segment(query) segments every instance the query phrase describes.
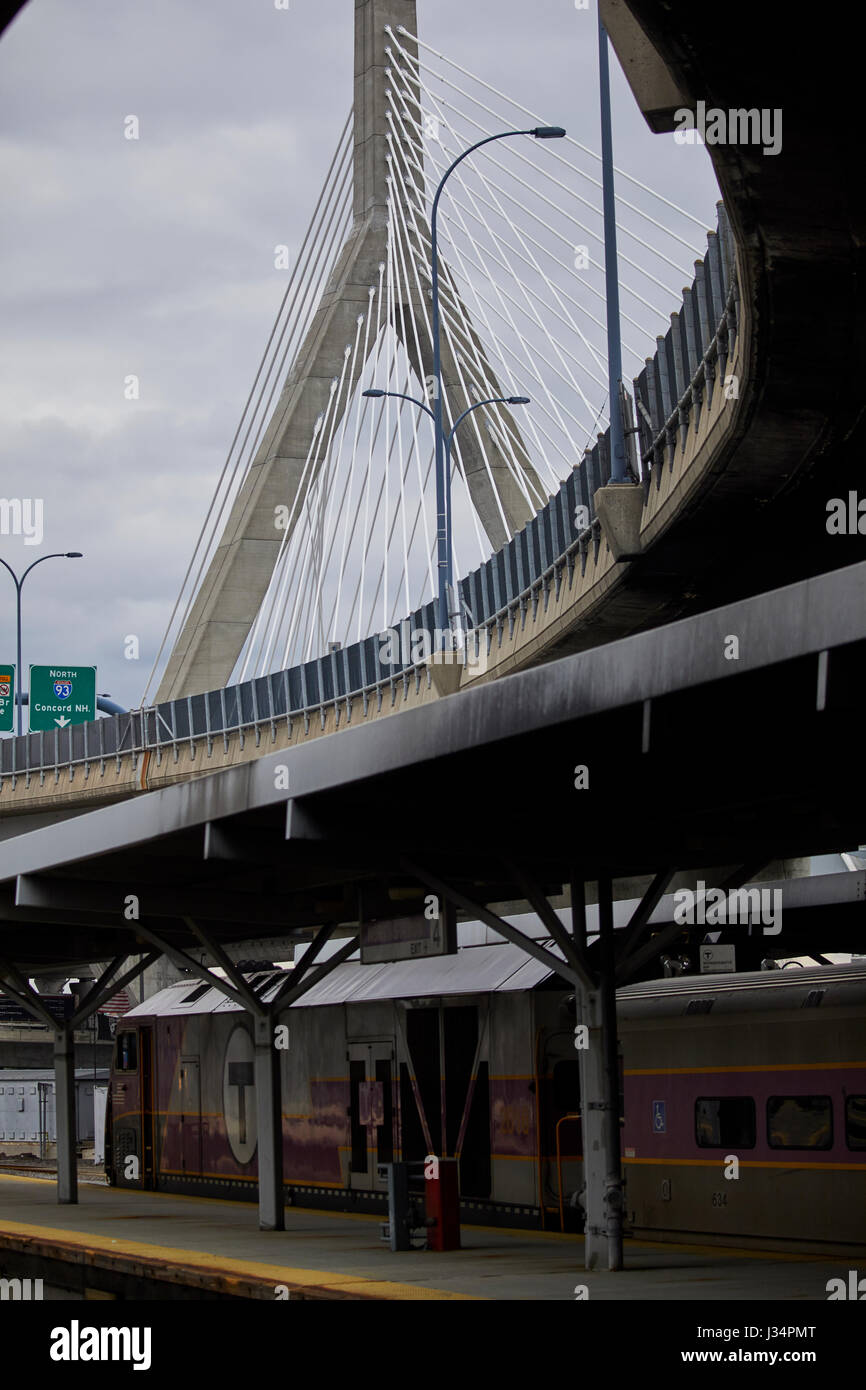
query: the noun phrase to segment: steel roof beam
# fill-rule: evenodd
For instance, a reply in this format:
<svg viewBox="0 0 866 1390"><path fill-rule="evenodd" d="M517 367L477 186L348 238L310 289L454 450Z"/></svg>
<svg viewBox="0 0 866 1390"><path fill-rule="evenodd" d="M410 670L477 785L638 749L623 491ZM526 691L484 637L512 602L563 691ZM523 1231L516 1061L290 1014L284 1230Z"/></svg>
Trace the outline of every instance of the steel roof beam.
<svg viewBox="0 0 866 1390"><path fill-rule="evenodd" d="M621 984L627 983L641 967L673 943L684 931L683 925L674 921L666 926L641 947L633 951L617 964L616 974L617 982ZM732 891L750 882L754 876L768 861L762 859L748 862L717 885L724 892Z"/></svg>
<svg viewBox="0 0 866 1390"><path fill-rule="evenodd" d="M527 874L515 864L512 869L516 880L524 893L530 906L539 918L561 950L566 961L571 965L586 988L590 989L594 988L594 982L587 965L571 937L562 924L558 916L539 886L530 880Z"/></svg>
<svg viewBox="0 0 866 1390"><path fill-rule="evenodd" d="M582 974L570 964L539 945L532 939L481 904L471 900L457 889L423 867L404 861L406 869L442 897L461 907L473 918L481 921L507 940L520 947L528 954L573 985L582 984Z"/></svg>
<svg viewBox="0 0 866 1390"><path fill-rule="evenodd" d="M224 971L240 997L245 1000L248 1011L255 1016L263 1015L267 1012L234 963L232 962L220 945L198 924L190 916L184 916L182 920Z"/></svg>
<svg viewBox="0 0 866 1390"><path fill-rule="evenodd" d="M154 951L143 955L117 979L111 979L115 971L124 960L128 958L127 954L117 956L99 978L94 988L84 999L72 1017L71 1024L73 1028L80 1022L99 1010L102 1005L153 964L159 957L160 952Z"/></svg>

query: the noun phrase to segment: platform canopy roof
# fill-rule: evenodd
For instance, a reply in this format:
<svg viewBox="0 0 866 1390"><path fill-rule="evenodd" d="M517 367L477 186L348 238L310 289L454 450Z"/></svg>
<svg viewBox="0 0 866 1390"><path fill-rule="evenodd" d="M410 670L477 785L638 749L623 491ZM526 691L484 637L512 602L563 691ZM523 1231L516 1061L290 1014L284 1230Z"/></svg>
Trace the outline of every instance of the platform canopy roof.
<svg viewBox="0 0 866 1390"><path fill-rule="evenodd" d="M524 900L527 881L550 896L570 881L658 874L664 868L700 871L711 865L740 866L747 880L773 860L855 847L866 839L866 807L856 754L866 667L866 564L856 565L613 643L282 751L0 841L0 957L32 973L148 950L145 927L181 948L199 946L190 919L224 945L278 936L308 939L311 929L421 911L433 877L472 905ZM846 941L862 919L861 904L846 904ZM805 946L786 937L771 943L792 956ZM822 939L827 950L859 949L839 938ZM130 897L138 900L138 919L127 918ZM820 933L821 918L812 914L808 931Z"/></svg>

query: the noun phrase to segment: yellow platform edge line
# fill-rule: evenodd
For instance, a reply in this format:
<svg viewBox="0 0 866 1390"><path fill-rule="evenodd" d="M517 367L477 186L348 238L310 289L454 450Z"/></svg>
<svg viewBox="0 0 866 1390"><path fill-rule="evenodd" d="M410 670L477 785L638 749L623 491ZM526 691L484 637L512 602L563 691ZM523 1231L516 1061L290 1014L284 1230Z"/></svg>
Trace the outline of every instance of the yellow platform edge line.
<svg viewBox="0 0 866 1390"><path fill-rule="evenodd" d="M624 1236L624 1246L696 1254L706 1254L735 1259L741 1258L788 1262L817 1262L849 1264L854 1255L840 1250L836 1253L828 1253L779 1250L684 1241L660 1241L645 1237ZM490 1225L464 1222L472 1232L484 1232L516 1239L571 1243L583 1245L585 1238L582 1232L566 1232L544 1229ZM160 1201L182 1201L218 1205L227 1205L248 1210L255 1209L255 1204L235 1198L216 1198L190 1194L141 1191L131 1188L123 1188L124 1195L133 1198L159 1196ZM285 1208L287 1214L295 1213L342 1220L366 1222L381 1222L385 1214L335 1211L318 1207L308 1207L294 1204ZM0 1181L45 1183L46 1179L0 1173ZM88 1186L88 1191L110 1194L119 1190L94 1184ZM0 1237L4 1228L0 1217Z"/></svg>
<svg viewBox="0 0 866 1390"><path fill-rule="evenodd" d="M354 1291L365 1297L396 1300L480 1301L471 1295L433 1289L425 1286L368 1278L354 1274L306 1268L288 1267L214 1255L205 1252L112 1238L109 1244L95 1242L93 1235L58 1228L3 1220L0 1224L0 1245L4 1236L22 1240L43 1241L58 1249L110 1258L116 1256L172 1265L182 1264L195 1272L214 1275L242 1276L270 1286L287 1285L299 1290L321 1288L344 1292Z"/></svg>

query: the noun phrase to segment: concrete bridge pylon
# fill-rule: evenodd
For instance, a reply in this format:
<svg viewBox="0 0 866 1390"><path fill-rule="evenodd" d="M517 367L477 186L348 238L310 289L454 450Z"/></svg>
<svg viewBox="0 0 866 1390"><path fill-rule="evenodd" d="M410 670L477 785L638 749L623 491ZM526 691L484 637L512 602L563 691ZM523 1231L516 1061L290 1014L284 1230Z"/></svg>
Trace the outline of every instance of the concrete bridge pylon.
<svg viewBox="0 0 866 1390"><path fill-rule="evenodd" d="M408 185L420 189L424 137L414 132L397 137L388 119L387 76L391 27L410 56L417 57L416 0L355 0L353 147L353 222L308 330L298 350L258 450L235 499L221 537L169 659L156 698L159 703L226 685L267 592L280 551L300 518L302 497L315 483L320 464L304 472L314 432L327 407L333 383L345 369L346 347L353 341L360 316L370 312L371 292L387 259L390 211L389 152L396 149ZM504 457L488 467L470 430L460 440L469 494L494 552L508 540L502 516L513 534L534 514ZM425 334L417 290L392 307L391 326L401 340L420 383L432 374L432 349ZM493 369L446 264L439 271L463 314L488 394L502 394ZM505 423L529 493L540 507L547 498L512 419ZM443 387L446 397L466 396L450 343L442 341ZM359 357L350 370L347 401L355 389L366 363ZM275 513L286 507L292 519L287 530L275 528ZM429 245L418 247L424 264L429 263ZM418 333L404 329L412 321Z"/></svg>

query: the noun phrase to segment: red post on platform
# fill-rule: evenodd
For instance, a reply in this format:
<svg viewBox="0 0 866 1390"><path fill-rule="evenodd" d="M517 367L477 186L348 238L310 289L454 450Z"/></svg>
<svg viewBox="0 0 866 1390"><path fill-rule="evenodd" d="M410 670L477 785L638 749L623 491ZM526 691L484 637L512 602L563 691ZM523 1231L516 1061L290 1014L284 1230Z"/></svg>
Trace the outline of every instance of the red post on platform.
<svg viewBox="0 0 866 1390"><path fill-rule="evenodd" d="M460 1249L460 1230L458 1160L454 1158L439 1158L431 1155L426 1158L424 1171L429 1249L441 1251Z"/></svg>

